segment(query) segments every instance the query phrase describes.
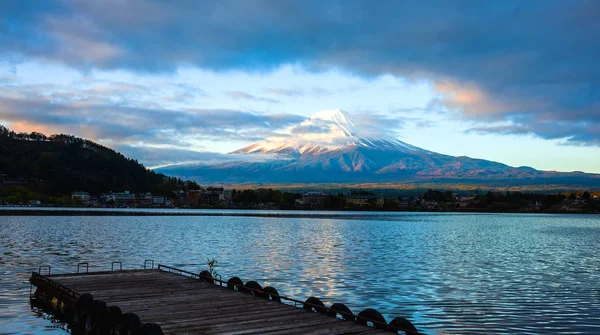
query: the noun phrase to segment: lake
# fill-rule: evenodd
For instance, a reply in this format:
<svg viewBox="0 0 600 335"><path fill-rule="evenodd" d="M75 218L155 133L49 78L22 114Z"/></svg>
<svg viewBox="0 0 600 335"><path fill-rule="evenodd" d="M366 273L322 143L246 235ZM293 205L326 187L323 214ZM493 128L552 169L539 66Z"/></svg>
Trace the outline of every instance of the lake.
<svg viewBox="0 0 600 335"><path fill-rule="evenodd" d="M600 328L600 216L568 215L425 213L351 213L346 217L328 217L328 212L310 212L296 218L259 217L146 216L0 216L0 334L66 333L30 308L28 277L40 265L52 265L52 273L75 272L79 262L90 262L90 271L108 270L112 261L122 261L125 269L142 268L146 259L196 272L206 268L206 258L216 258L219 264L218 272L225 280L233 276L276 287L280 294L303 300L310 296L317 296L327 305L342 301L356 314L366 308L375 308L389 320L398 316L406 317L426 334L599 334Z"/></svg>

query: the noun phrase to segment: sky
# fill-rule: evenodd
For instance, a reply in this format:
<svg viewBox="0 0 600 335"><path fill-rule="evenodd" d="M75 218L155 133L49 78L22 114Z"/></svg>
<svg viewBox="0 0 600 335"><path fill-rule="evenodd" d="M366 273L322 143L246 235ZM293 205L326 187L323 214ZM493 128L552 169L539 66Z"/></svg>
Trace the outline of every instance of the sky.
<svg viewBox="0 0 600 335"><path fill-rule="evenodd" d="M559 1L309 1L268 0L244 1L140 1L25 0L0 2L0 123L18 132L67 133L95 140L151 167L186 162L217 162L228 158L227 153L277 134L322 110L342 109L357 119L409 144L445 154L478 158L546 170L600 172L600 2L595 0Z"/></svg>

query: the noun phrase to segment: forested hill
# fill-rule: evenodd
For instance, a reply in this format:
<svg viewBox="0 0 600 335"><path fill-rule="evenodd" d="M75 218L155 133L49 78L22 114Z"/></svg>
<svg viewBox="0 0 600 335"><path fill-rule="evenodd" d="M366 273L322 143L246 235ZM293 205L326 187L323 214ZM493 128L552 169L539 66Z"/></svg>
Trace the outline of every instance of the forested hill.
<svg viewBox="0 0 600 335"><path fill-rule="evenodd" d="M16 133L0 125L0 177L27 180L26 185L49 195L62 195L69 194L74 191L85 191L95 194L112 191L151 192L158 195L169 195L173 190L186 189L199 189L198 185L193 182L184 182L176 178L172 178L149 170L135 160L127 158L121 154L111 149L90 141L69 135L53 135L48 137L39 133Z"/></svg>

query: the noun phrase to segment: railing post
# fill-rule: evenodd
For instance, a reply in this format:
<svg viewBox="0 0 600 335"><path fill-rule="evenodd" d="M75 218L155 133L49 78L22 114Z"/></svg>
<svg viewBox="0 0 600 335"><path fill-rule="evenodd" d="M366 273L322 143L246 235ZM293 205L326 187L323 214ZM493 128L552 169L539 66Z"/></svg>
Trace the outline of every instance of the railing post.
<svg viewBox="0 0 600 335"><path fill-rule="evenodd" d="M111 271L114 271L114 266L115 264L119 264L120 266L119 271L122 271L122 262L118 261L114 262L112 262L111 265Z"/></svg>
<svg viewBox="0 0 600 335"><path fill-rule="evenodd" d="M83 265L85 265L86 269L86 273L90 272L89 271L89 266L88 262L80 262L82 263L78 263L77 268L77 273L80 273L80 267Z"/></svg>
<svg viewBox="0 0 600 335"><path fill-rule="evenodd" d="M151 265L151 269L154 269L154 260L148 259L144 261L144 269L147 269L147 263L149 263L150 261Z"/></svg>
<svg viewBox="0 0 600 335"><path fill-rule="evenodd" d="M51 273L51 266L47 265L41 265L43 266L39 266L38 270L38 274L42 275L41 274L41 269L43 268L47 268L48 270L47 276L48 275L52 274Z"/></svg>

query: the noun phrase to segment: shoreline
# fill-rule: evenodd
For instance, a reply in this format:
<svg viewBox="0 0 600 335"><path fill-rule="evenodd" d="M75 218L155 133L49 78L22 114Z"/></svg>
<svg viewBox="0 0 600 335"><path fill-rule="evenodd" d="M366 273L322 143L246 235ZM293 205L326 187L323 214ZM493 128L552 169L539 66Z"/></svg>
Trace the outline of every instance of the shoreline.
<svg viewBox="0 0 600 335"><path fill-rule="evenodd" d="M409 210L403 211L379 210L340 210L322 209L300 210L271 210L249 209L224 209L228 212L208 212L201 209L182 209L179 213L176 208L165 211L154 211L143 208L119 209L101 209L71 208L73 209L50 207L53 209L20 209L0 208L0 216L194 216L217 217L256 217L289 218L349 218L359 216L365 213L393 213L397 214L414 213L440 214L443 213L466 213L489 214L586 214L600 214L597 212L522 212L500 211L486 211L483 209L466 209L454 211L413 211ZM331 213L322 213L324 210ZM245 212L235 212L243 210Z"/></svg>
<svg viewBox="0 0 600 335"><path fill-rule="evenodd" d="M244 209L245 212L232 212L238 209L228 209L230 212L207 212L200 210L195 211L189 209L178 212L176 210L166 211L144 211L144 209L112 210L60 209L45 210L43 209L0 209L0 216L187 216L210 217L255 217L278 218L304 218L345 219L359 216L363 213L371 213L377 211L368 211L364 210L360 211L322 210L336 213L323 213L319 210L304 210L300 212L296 210L250 210ZM395 211L392 213L416 213L416 211ZM444 213L442 212L426 212L429 213ZM393 211L382 211L386 213L390 213ZM279 212L285 211L285 213Z"/></svg>

